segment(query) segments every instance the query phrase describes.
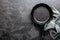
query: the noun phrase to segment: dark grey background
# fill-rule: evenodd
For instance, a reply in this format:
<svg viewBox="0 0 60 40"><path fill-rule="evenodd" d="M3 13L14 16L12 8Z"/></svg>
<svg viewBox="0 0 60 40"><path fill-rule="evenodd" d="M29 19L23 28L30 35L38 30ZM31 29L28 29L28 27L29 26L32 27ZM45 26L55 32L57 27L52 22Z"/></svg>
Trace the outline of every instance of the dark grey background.
<svg viewBox="0 0 60 40"><path fill-rule="evenodd" d="M36 29L32 23L31 25L30 15L32 8L37 4L41 3L45 3L49 5L50 6L54 6L59 12L60 10L60 0L0 0L0 31L5 31L6 33L6 31L9 32L10 36L11 36L11 40L38 40L39 39L38 35L39 37L39 31L37 30ZM47 40L51 39L49 35L48 34L45 38L45 40ZM1 33L2 33L3 32L1 32ZM7 40L8 40L8 39L7 38Z"/></svg>

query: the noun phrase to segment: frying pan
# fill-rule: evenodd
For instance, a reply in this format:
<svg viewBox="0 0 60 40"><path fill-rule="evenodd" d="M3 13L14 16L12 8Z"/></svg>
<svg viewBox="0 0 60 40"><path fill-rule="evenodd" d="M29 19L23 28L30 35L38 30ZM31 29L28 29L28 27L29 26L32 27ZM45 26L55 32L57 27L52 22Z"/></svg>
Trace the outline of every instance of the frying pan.
<svg viewBox="0 0 60 40"><path fill-rule="evenodd" d="M36 24L43 25L51 20L52 18L53 13L51 7L49 5L42 3L35 5L32 9L31 14L31 18L32 22Z"/></svg>

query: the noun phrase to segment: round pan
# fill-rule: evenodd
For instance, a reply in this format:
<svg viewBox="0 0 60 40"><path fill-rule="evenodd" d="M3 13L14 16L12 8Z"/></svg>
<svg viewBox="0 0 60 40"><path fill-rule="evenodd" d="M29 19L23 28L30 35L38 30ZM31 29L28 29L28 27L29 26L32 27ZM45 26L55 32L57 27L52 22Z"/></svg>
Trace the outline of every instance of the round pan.
<svg viewBox="0 0 60 40"><path fill-rule="evenodd" d="M53 13L51 7L46 4L42 3L36 5L32 8L31 15L31 19L33 23L37 24L42 25L50 21L52 18ZM48 20L49 21L47 21L43 23L37 22L34 18L34 13L37 8L40 8L38 7L43 7L47 9L49 12L50 16Z"/></svg>

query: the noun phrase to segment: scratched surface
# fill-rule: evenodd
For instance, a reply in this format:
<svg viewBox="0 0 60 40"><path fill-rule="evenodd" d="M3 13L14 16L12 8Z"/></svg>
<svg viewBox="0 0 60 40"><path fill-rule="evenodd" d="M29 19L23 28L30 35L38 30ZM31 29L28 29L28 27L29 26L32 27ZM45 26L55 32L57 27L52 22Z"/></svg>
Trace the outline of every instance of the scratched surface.
<svg viewBox="0 0 60 40"><path fill-rule="evenodd" d="M60 0L0 0L0 35L1 40L5 40L3 38L5 38L1 35L4 35L2 34L3 32L1 31L5 31L5 33L8 33L9 32L10 39L9 39L7 35L5 39L7 40L39 40L40 39L39 35L39 31L37 30L36 29L32 23L31 24L30 14L32 9L36 4L41 3L45 3L51 6L54 6L59 12L60 10ZM49 35L45 35L47 36L43 39L48 40L52 40L52 39ZM1 37L2 36L2 39ZM6 39L6 38L7 38L8 39Z"/></svg>

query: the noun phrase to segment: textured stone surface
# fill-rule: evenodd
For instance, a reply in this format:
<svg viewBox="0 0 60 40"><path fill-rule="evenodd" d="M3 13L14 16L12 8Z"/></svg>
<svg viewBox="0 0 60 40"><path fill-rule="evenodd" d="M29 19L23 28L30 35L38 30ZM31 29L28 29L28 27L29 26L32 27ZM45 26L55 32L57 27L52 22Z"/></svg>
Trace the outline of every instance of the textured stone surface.
<svg viewBox="0 0 60 40"><path fill-rule="evenodd" d="M9 32L9 34L11 38L11 40L37 40L41 39L37 36L39 36L39 32L35 29L33 24L31 24L30 15L30 13L33 7L34 6L39 3L45 3L51 6L55 6L57 10L58 9L60 12L60 0L0 0L0 30L2 30L6 32ZM45 40L49 40L47 38L51 36L49 36L45 38L47 39ZM8 40L7 38L6 40ZM1 31L1 33L2 33L2 32ZM1 34L0 33L0 35L1 35ZM2 38L2 40L3 40L3 39Z"/></svg>

